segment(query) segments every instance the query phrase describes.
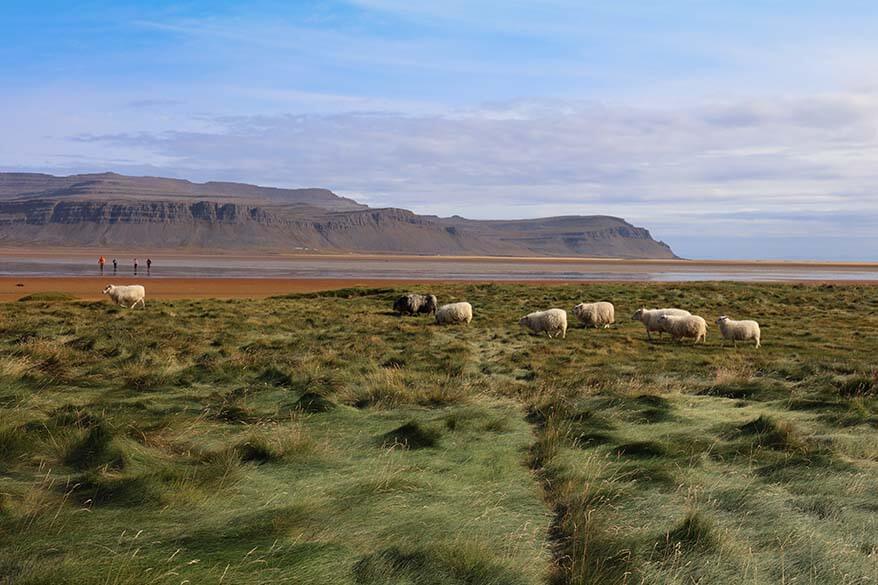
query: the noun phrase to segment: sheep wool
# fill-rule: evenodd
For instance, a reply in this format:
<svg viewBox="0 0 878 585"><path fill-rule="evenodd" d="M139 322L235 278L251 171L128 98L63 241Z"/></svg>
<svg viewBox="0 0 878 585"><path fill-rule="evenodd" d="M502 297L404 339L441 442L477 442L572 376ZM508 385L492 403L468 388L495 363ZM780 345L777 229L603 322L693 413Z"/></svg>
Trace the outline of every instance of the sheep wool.
<svg viewBox="0 0 878 585"><path fill-rule="evenodd" d="M615 322L614 313L614 305L609 302L596 302L592 303L579 303L573 307L573 313L581 324L587 327L600 327L607 328Z"/></svg>
<svg viewBox="0 0 878 585"><path fill-rule="evenodd" d="M738 341L755 341L755 347L759 348L761 344L761 333L759 323L753 320L733 320L724 315L718 318L716 322L718 325L724 340L732 340L736 347Z"/></svg>
<svg viewBox="0 0 878 585"><path fill-rule="evenodd" d="M473 318L473 309L471 304L467 302L458 302L440 306L436 312L436 323L442 325L448 324L463 323L469 324Z"/></svg>
<svg viewBox="0 0 878 585"><path fill-rule="evenodd" d="M437 309L437 300L436 296L431 294L425 295L414 293L410 293L400 297L394 302L393 309L401 315L430 314L435 314Z"/></svg>
<svg viewBox="0 0 878 585"><path fill-rule="evenodd" d="M686 338L694 339L696 344L700 341L706 344L707 330L707 323L702 317L695 315L688 315L682 316L664 314L659 320L661 328L666 332L670 333L674 340L678 340Z"/></svg>
<svg viewBox="0 0 878 585"><path fill-rule="evenodd" d="M566 338L567 322L567 314L565 310L556 308L552 308L544 311L530 313L519 320L519 325L527 328L534 333L540 333L545 332L549 338L557 337L560 333L561 338Z"/></svg>
<svg viewBox="0 0 878 585"><path fill-rule="evenodd" d="M661 319L662 315L687 316L691 314L689 311L674 308L652 309L640 308L632 316L632 320L641 321L645 326L648 338L651 340L651 332L658 332L660 337L663 332L667 332L663 327L661 323Z"/></svg>
<svg viewBox="0 0 878 585"><path fill-rule="evenodd" d="M133 308L139 303L145 310L145 288L140 285L114 285L110 284L105 287L102 292L110 297L114 303L129 308Z"/></svg>

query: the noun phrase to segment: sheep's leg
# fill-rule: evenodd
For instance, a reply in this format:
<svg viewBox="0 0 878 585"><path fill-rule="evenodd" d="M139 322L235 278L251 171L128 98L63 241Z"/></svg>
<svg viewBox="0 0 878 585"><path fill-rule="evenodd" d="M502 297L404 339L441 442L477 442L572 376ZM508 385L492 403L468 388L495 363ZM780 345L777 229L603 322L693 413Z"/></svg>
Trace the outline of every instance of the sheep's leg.
<svg viewBox="0 0 878 585"><path fill-rule="evenodd" d="M759 338L756 338L756 348L759 348L761 344Z"/></svg>

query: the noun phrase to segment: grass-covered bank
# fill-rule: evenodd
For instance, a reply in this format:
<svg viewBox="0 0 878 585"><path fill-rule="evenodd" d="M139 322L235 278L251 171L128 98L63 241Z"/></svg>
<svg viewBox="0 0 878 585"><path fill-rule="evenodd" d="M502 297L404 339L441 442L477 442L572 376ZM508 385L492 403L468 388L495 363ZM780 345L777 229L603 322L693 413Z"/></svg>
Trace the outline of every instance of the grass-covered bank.
<svg viewBox="0 0 878 585"><path fill-rule="evenodd" d="M878 380L874 360L878 346L878 291L873 287L705 284L674 286L630 284L585 286L439 285L429 288L442 302L469 300L477 313L470 327L436 327L428 317L399 319L388 311L398 289L346 291L253 301L148 302L147 311L124 311L104 303L32 302L0 305L0 578L9 583L273 582L348 583L870 583L878 580ZM627 319L640 306L683 306L713 321L719 313L762 322L764 348L721 346L715 325L706 346L646 341L642 326ZM603 331L572 329L565 341L527 335L515 323L527 311L603 299L616 302L618 327Z"/></svg>

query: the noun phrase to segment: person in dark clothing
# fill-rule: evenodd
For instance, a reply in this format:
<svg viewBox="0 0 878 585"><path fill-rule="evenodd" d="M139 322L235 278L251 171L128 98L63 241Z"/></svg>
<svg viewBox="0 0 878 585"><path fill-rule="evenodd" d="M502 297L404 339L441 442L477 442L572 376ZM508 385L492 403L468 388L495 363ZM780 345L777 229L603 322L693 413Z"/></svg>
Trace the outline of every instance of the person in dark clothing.
<svg viewBox="0 0 878 585"><path fill-rule="evenodd" d="M113 264L113 270L114 276L117 272L117 260L115 257L112 262Z"/></svg>
<svg viewBox="0 0 878 585"><path fill-rule="evenodd" d="M152 263L150 258L147 258L146 265L147 263L147 273L149 274L151 269L151 265Z"/></svg>
<svg viewBox="0 0 878 585"><path fill-rule="evenodd" d="M134 257L133 264L134 272L135 276L137 274L138 264L138 260L135 258Z"/></svg>

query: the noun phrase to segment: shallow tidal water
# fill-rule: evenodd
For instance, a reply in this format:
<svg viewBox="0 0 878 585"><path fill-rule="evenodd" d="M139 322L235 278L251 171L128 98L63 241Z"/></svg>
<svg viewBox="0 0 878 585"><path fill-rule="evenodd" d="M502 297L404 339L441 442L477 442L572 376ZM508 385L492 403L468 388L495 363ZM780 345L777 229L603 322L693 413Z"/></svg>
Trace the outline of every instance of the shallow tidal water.
<svg viewBox="0 0 878 585"><path fill-rule="evenodd" d="M863 267L792 264L788 266L769 264L719 266L694 262L645 264L622 261L569 261L530 259L523 261L500 259L407 258L345 257L272 257L174 256L164 257L156 255L148 275L144 259L140 260L137 276L187 278L236 278L371 279L404 280L408 279L500 281L648 281L661 282L716 281L760 282L769 281L878 281L878 268ZM101 276L96 262L80 257L46 256L22 258L0 254L0 276L43 276L70 277ZM131 276L135 274L130 257L118 265L117 276ZM103 272L104 277L114 275L111 256Z"/></svg>

